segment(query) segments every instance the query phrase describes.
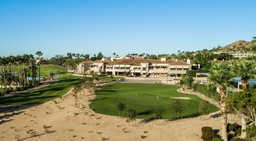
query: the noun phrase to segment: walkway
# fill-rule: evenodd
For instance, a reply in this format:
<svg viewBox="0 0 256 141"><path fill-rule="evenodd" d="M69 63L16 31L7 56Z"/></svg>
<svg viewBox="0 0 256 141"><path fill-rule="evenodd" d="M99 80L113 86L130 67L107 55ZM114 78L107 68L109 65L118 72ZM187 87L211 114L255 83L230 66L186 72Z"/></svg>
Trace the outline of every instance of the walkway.
<svg viewBox="0 0 256 141"><path fill-rule="evenodd" d="M183 89L181 88L177 90L178 92L188 94L195 95L200 98L207 101L212 104L219 108L220 108L219 103L216 101L198 92L196 92L192 90L189 89L188 91L188 89L184 91L185 90L181 90Z"/></svg>

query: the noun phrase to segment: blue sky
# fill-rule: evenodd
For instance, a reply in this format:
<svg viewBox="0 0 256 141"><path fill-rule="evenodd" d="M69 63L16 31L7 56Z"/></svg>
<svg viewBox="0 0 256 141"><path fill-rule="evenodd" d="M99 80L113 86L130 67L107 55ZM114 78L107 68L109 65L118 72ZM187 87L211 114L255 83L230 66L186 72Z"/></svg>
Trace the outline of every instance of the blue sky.
<svg viewBox="0 0 256 141"><path fill-rule="evenodd" d="M256 8L256 0L193 0L95 0L0 0L0 56L21 55L25 53L34 55L36 51L42 51L45 58L49 58L58 55L66 55L68 52L93 55L102 52L104 56L112 56L114 52L120 56L130 53L166 54L177 53L178 50L183 51L195 51L205 49L210 49L219 45L224 46L238 40L242 40L251 41L253 36L256 36L256 22L255 18Z"/></svg>

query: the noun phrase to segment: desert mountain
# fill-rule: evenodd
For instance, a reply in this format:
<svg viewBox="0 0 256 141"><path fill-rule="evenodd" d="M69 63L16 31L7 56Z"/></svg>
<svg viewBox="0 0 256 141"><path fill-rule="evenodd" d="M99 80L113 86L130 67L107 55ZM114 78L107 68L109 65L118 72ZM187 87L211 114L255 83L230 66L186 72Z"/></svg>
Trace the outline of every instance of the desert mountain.
<svg viewBox="0 0 256 141"><path fill-rule="evenodd" d="M232 43L224 47L219 51L223 52L227 52L234 51L234 52L239 51L251 51L252 46L256 44L255 43L253 44L252 42L248 42L243 40L239 40L237 41Z"/></svg>

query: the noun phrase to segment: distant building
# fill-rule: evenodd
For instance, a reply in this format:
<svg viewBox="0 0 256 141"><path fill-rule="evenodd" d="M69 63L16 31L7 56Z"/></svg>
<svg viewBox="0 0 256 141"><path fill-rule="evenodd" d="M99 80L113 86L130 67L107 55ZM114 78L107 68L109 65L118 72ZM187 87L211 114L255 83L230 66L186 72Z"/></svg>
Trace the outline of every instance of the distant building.
<svg viewBox="0 0 256 141"><path fill-rule="evenodd" d="M255 54L251 52L214 52L214 54L226 53L231 55L235 58L244 58L251 57L255 56Z"/></svg>
<svg viewBox="0 0 256 141"><path fill-rule="evenodd" d="M102 74L117 76L121 76L129 74L131 76L157 77L162 75L163 76L169 75L179 77L183 74L187 74L186 73L187 70L191 70L193 63L189 58L186 62L179 60L168 60L165 58L160 59L162 60L144 59L132 59L126 56L125 58L120 58L116 59L112 58L109 60L104 60L90 61L86 61L80 62L77 68L76 72L81 74L93 72L97 73Z"/></svg>

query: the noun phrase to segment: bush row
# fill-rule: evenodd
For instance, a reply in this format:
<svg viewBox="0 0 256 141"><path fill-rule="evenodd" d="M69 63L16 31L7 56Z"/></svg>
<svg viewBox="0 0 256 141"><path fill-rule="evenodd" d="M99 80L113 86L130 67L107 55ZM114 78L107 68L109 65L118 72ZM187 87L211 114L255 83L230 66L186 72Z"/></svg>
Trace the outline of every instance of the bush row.
<svg viewBox="0 0 256 141"><path fill-rule="evenodd" d="M215 88L210 88L206 86L208 85L202 84L196 84L195 82L194 90L199 92L210 98L215 99L213 100L219 101L220 99L219 95L216 90Z"/></svg>

